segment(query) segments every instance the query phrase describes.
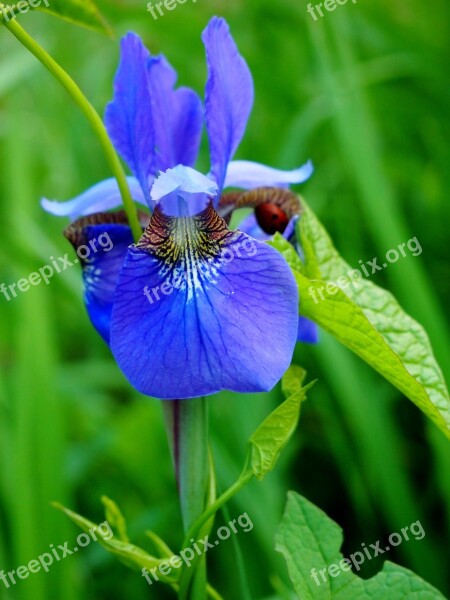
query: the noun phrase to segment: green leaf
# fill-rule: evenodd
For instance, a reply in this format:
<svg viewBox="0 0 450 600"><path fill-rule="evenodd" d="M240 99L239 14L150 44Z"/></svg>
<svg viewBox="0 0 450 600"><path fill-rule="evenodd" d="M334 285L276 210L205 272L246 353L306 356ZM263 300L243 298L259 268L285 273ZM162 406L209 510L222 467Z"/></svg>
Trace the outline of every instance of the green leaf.
<svg viewBox="0 0 450 600"><path fill-rule="evenodd" d="M421 409L446 435L450 438L450 401L442 373L433 355L430 343L424 330L417 322L404 312L392 294L365 279L351 282L350 273L356 273L340 256L334 247L327 233L309 208L304 203L304 212L300 220L299 229L301 242L305 257L304 274L299 273L294 262L289 262L297 281L301 298L300 309L301 314L313 320L353 351L388 380ZM289 243L278 235L271 244L287 257Z"/></svg>
<svg viewBox="0 0 450 600"><path fill-rule="evenodd" d="M49 6L48 8L41 5L41 9L54 15L76 24L85 26L108 35L112 37L113 33L110 26L101 14L94 2L91 0L49 0Z"/></svg>
<svg viewBox="0 0 450 600"><path fill-rule="evenodd" d="M112 29L102 15L95 4L92 0L41 0L40 5L33 7L29 4L29 8L43 11L61 18L75 24L84 26L106 34L112 37ZM4 6L8 8L8 13L17 16L21 14L17 7L17 3L5 2Z"/></svg>
<svg viewBox="0 0 450 600"><path fill-rule="evenodd" d="M281 386L282 384L282 391L285 397L288 398L296 393L301 391L302 385L307 373L303 368L297 365L292 365L285 374L282 379Z"/></svg>
<svg viewBox="0 0 450 600"><path fill-rule="evenodd" d="M117 504L106 496L103 496L101 499L105 507L105 513L106 519L113 529L117 530L119 539L124 542L130 542L127 533L127 528L125 519Z"/></svg>
<svg viewBox="0 0 450 600"><path fill-rule="evenodd" d="M294 366L290 368L284 378L283 390L294 392L269 415L250 438L249 444L251 467L254 475L260 480L273 469L283 449L286 445L297 427L302 402L306 399L307 390L316 382L312 382L302 389L301 384L306 374L303 369Z"/></svg>
<svg viewBox="0 0 450 600"><path fill-rule="evenodd" d="M283 554L287 564L289 575L297 595L301 600L385 600L389 598L397 600L446 600L440 592L411 571L388 561L384 563L383 568L377 575L367 580L362 579L350 570L352 564L357 567L369 558L360 550L351 554L345 560L340 550L343 540L342 529L317 507L298 494L289 492L285 514L276 534L276 550ZM411 536L407 542L405 538L402 543L420 543ZM368 543L365 549L374 556L375 552Z"/></svg>
<svg viewBox="0 0 450 600"><path fill-rule="evenodd" d="M141 570L145 568L149 570L156 568L164 561L152 556L142 549L130 543L124 542L114 537L107 539L97 534L97 540L106 550L114 555L130 568ZM99 526L59 504L55 502L54 506L63 512L78 526L86 533L90 533L93 530L98 531ZM170 577L158 573L159 579L166 583L173 584L177 581Z"/></svg>

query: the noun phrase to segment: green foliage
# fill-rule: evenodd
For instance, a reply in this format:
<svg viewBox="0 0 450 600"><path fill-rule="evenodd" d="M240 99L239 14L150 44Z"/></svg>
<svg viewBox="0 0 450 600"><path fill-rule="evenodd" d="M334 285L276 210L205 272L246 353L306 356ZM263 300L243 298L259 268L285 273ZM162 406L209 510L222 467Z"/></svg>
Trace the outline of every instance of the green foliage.
<svg viewBox="0 0 450 600"><path fill-rule="evenodd" d="M99 526L78 514L59 504L55 504L55 507L60 509L71 520L86 533L94 531L96 533L98 542L109 552L114 555L122 562L130 568L141 570L145 568L148 570L159 566L163 561L149 554L142 549L128 542L123 541L119 538L113 536L109 539L101 536L99 532ZM161 575L161 580L171 584L175 582L172 578ZM110 514L109 509L106 514Z"/></svg>
<svg viewBox="0 0 450 600"><path fill-rule="evenodd" d="M93 29L101 33L105 33L112 36L112 29L100 12L93 0L51 0L47 8L43 3L37 8L75 24L85 26Z"/></svg>
<svg viewBox="0 0 450 600"><path fill-rule="evenodd" d="M383 600L390 598L397 600L446 600L440 592L409 570L388 561L384 565L382 571L367 581L350 572L351 560L341 563L344 558L340 550L343 540L342 529L322 511L300 495L290 491L284 516L276 536L276 548L285 558L291 580L298 597L304 600ZM367 558L361 553L362 558L355 557L356 564ZM325 581L319 573L323 568ZM325 571L331 567L330 572ZM317 581L313 576L314 571Z"/></svg>
<svg viewBox="0 0 450 600"><path fill-rule="evenodd" d="M206 509L190 527L185 537L183 548L191 544L194 538L198 540L202 535L209 534L211 526L204 527L208 522L212 525L216 513L239 491L247 484L253 475L261 481L275 466L281 452L292 436L298 424L301 403L306 399L306 393L314 382L302 387L306 372L301 367L293 366L288 370L283 379L282 387L288 398L269 415L250 438L247 460L242 474L236 482L216 500L213 496ZM152 542L160 558L155 557L129 542L125 518L115 502L105 496L101 498L105 508L106 520L113 529L117 531L117 537L106 538L101 536L97 539L102 546L129 567L149 570L159 566L174 554L166 543L155 532L147 531L146 535ZM195 554L189 565L185 565L180 572L176 572L176 577L161 576L160 580L180 589L180 597L186 597L196 566L200 561L199 555ZM87 533L98 532L98 526L85 518L61 505L56 503L55 507L60 509L77 525ZM207 590L213 589L209 585Z"/></svg>
<svg viewBox="0 0 450 600"><path fill-rule="evenodd" d="M100 12L93 0L42 0L38 6L26 5L28 9L34 9L39 10L63 19L72 23L93 29L99 32L112 36L112 29ZM22 13L16 8L18 3L6 2L3 3L6 13L13 16L18 16Z"/></svg>
<svg viewBox="0 0 450 600"><path fill-rule="evenodd" d="M293 270L299 289L301 314L313 320L353 351L394 385L412 401L450 438L450 400L442 373L434 357L427 335L421 326L403 311L392 294L359 275L356 279L352 279L352 269L340 256L334 247L327 233L306 203L302 201L304 212L300 219L298 229L300 241L304 252L304 275L297 270L297 261L289 260L292 253L288 243L279 235L270 244L281 251Z"/></svg>
<svg viewBox="0 0 450 600"><path fill-rule="evenodd" d="M250 460L253 473L257 479L262 480L275 466L281 452L292 436L297 426L302 402L306 399L306 394L315 382L312 382L303 388L301 385L307 373L302 368L293 366L283 378L283 389L288 398L270 414L252 435L249 440L250 450Z"/></svg>
<svg viewBox="0 0 450 600"><path fill-rule="evenodd" d="M117 535L120 540L124 542L128 543L129 541L126 522L124 517L121 511L115 502L109 498L105 496L102 497L102 502L105 507L105 513L106 519L110 526L117 531Z"/></svg>

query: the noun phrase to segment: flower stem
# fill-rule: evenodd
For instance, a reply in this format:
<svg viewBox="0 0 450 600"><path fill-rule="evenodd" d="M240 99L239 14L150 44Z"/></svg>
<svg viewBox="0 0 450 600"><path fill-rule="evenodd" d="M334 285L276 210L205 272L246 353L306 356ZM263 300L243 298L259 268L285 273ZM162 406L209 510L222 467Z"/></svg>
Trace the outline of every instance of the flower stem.
<svg viewBox="0 0 450 600"><path fill-rule="evenodd" d="M185 543L192 537L196 537L204 524L210 520L221 507L244 487L253 477L253 474L249 469L240 476L240 478L213 503L209 505L203 513L199 516L195 522L193 522L186 534Z"/></svg>
<svg viewBox="0 0 450 600"><path fill-rule="evenodd" d="M253 473L246 465L242 473L238 480L216 500L209 502L205 510L188 529L183 544L183 548L187 547L191 539L198 539L202 536L209 533L210 530L208 526L212 521L216 513L222 506L245 486L253 478ZM179 596L180 600L188 599L187 592L191 583L191 569L195 569L200 558L195 556L191 564L190 569L183 569L181 573L179 584Z"/></svg>
<svg viewBox="0 0 450 600"><path fill-rule="evenodd" d="M137 215L137 211L129 190L124 170L111 141L101 118L75 82L53 58L30 36L16 20L7 21L3 19L2 24L17 38L19 42L33 54L63 86L87 118L99 140L109 165L117 181L130 227L135 241L139 240L142 234L142 230Z"/></svg>
<svg viewBox="0 0 450 600"><path fill-rule="evenodd" d="M187 532L195 521L203 514L207 502L209 475L207 405L205 397L196 399L164 401L163 406L172 452L180 500L184 531ZM202 555L196 563L190 587L188 598L192 600L205 600L207 593L206 557ZM185 548L191 545L190 539L188 539ZM179 597L186 597L184 589Z"/></svg>

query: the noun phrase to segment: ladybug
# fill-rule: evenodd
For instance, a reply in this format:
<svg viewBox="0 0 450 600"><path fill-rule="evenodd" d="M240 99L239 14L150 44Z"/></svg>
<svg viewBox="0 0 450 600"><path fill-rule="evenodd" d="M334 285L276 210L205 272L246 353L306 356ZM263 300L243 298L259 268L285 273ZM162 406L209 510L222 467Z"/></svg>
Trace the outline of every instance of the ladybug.
<svg viewBox="0 0 450 600"><path fill-rule="evenodd" d="M277 205L269 203L262 203L255 208L255 214L257 222L266 234L272 235L277 232L282 233L284 232L288 224L289 220L285 212Z"/></svg>

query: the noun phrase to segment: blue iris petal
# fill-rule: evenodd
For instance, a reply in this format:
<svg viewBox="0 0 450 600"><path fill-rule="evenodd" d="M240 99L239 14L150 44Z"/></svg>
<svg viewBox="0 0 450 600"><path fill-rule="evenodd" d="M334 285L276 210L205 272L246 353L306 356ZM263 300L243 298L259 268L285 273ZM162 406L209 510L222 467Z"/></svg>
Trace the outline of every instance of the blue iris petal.
<svg viewBox="0 0 450 600"><path fill-rule="evenodd" d="M122 204L122 198L115 178L102 181L75 198L65 202L61 202L50 200L46 198L41 199L41 205L43 209L52 214L58 216L67 216L74 220L81 216L84 216L113 209ZM139 183L134 177L128 177L127 179L132 197L135 201L146 206L147 203Z"/></svg>
<svg viewBox="0 0 450 600"><path fill-rule="evenodd" d="M229 231L224 222L210 205L202 214L188 218L166 217L157 206L150 225L137 245L130 248L116 288L111 328L111 348L119 365L134 387L142 393L167 399L195 397L214 393L224 389L242 392L266 391L274 386L289 366L296 340L298 315L298 291L293 275L280 254L269 246L254 240L243 233Z"/></svg>
<svg viewBox="0 0 450 600"><path fill-rule="evenodd" d="M313 344L318 342L318 326L312 321L303 316L299 316L298 323L297 341L300 342ZM273 236L266 234L260 227L257 221L254 213L250 213L239 225L239 229L254 238L261 240L270 240ZM294 217L290 222L286 230L283 235L287 238L289 238L293 228L293 225L297 217Z"/></svg>
<svg viewBox="0 0 450 600"><path fill-rule="evenodd" d="M87 310L93 325L109 345L110 327L111 317L114 295L119 273L123 265L128 248L133 242L132 232L128 226L122 225L94 226L86 228L86 235L88 239L96 239L101 235L106 233L109 237L113 244L113 248L107 252L102 250L93 255L91 259L83 268L83 277L85 285L85 292L84 297Z"/></svg>
<svg viewBox="0 0 450 600"><path fill-rule="evenodd" d="M211 197L217 195L217 183L192 168L181 165L162 173L156 180L151 191L151 197L154 202L159 202L161 210L168 216L193 216L199 213L205 209L209 203Z"/></svg>
<svg viewBox="0 0 450 600"><path fill-rule="evenodd" d="M151 57L148 64L152 114L154 127L156 152L155 159L155 165L156 171L164 171L179 164L191 166L195 164L198 155L203 125L203 107L202 102L198 95L188 88L181 88L174 90L177 76L175 71L163 56Z"/></svg>
<svg viewBox="0 0 450 600"><path fill-rule="evenodd" d="M298 326L297 341L301 342L314 344L318 342L319 337L318 332L318 326L312 321L305 317L301 316L299 318Z"/></svg>
<svg viewBox="0 0 450 600"><path fill-rule="evenodd" d="M132 233L123 215L124 224L116 223L89 224L99 220L96 215L90 218L81 219L67 228L65 234L77 251L83 271L84 291L84 298L88 314L95 328L107 343L109 343L110 323L115 289L117 285L118 276L124 262L128 248L133 242ZM111 215L103 215L103 218L115 219L119 220L119 212Z"/></svg>
<svg viewBox="0 0 450 600"><path fill-rule="evenodd" d="M206 119L211 153L211 172L222 190L228 163L232 158L244 134L253 103L254 95L253 80L249 69L244 59L240 54L230 33L227 23L222 19L214 17L210 22L204 32L202 38L206 48L206 52L208 71L205 100Z"/></svg>
<svg viewBox="0 0 450 600"><path fill-rule="evenodd" d="M245 189L253 189L259 187L286 187L293 184L299 184L305 182L312 174L314 169L311 161L309 161L299 168L289 171L278 170L252 161L231 161L228 165L225 182L225 187L235 187Z"/></svg>
<svg viewBox="0 0 450 600"><path fill-rule="evenodd" d="M149 191L151 184L148 177L155 172L155 134L152 116L148 64L150 55L137 34L129 33L122 39L121 48L121 58L114 85L114 100L106 107L105 122L109 134L116 148L140 182L145 196L149 199Z"/></svg>
<svg viewBox="0 0 450 600"><path fill-rule="evenodd" d="M147 199L156 172L181 164L194 165L198 154L203 124L203 109L201 100L196 93L187 88L174 89L177 77L176 72L163 56L152 57L137 34L129 33L123 38L120 64L115 78L114 99L106 108L105 121L110 136L119 152L139 180Z"/></svg>

